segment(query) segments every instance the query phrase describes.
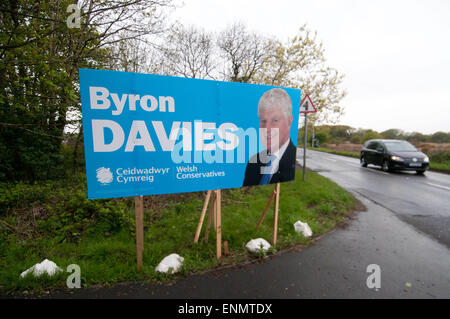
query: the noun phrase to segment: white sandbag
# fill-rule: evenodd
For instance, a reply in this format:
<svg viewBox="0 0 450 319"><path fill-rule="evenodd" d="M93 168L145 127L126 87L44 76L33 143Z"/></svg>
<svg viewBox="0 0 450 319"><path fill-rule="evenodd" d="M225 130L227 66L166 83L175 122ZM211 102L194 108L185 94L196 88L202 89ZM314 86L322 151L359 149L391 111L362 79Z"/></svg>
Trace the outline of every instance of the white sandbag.
<svg viewBox="0 0 450 319"><path fill-rule="evenodd" d="M53 262L47 259L46 259L40 263L36 264L30 268L25 271L21 273L20 277L24 278L27 274L32 273L33 273L34 277L38 277L45 273L46 273L50 276L52 276L57 272L59 272L63 270L59 267Z"/></svg>
<svg viewBox="0 0 450 319"><path fill-rule="evenodd" d="M307 238L312 236L312 231L308 224L300 221L298 221L294 224L294 228L297 233L301 233L304 237L308 237Z"/></svg>
<svg viewBox="0 0 450 319"><path fill-rule="evenodd" d="M246 247L250 252L255 253L262 252L266 252L270 249L271 245L264 239L263 238L259 238L257 239L253 239L249 241L246 245Z"/></svg>
<svg viewBox="0 0 450 319"><path fill-rule="evenodd" d="M184 260L185 259L177 254L171 254L163 259L156 268L156 272L169 273L176 273L181 267L183 263Z"/></svg>

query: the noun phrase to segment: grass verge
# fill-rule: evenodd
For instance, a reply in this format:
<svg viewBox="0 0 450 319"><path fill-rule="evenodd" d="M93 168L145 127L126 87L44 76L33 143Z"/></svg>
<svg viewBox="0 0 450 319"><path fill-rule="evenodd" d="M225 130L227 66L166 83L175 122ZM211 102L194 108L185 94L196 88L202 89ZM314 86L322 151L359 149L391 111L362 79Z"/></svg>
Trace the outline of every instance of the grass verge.
<svg viewBox="0 0 450 319"><path fill-rule="evenodd" d="M321 147L319 148L315 148L311 150L318 151L332 154L345 156L349 157L358 158L359 160L360 154L358 153L346 151L339 151Z"/></svg>
<svg viewBox="0 0 450 319"><path fill-rule="evenodd" d="M244 246L249 240L262 237L271 243L273 224L273 208L269 211L260 229L255 233L255 227L275 185L224 190L222 194L222 241L228 241L230 254L216 261L215 234L212 229L207 243L204 238L205 224L198 244L194 244L193 240L202 207L205 192L191 193L176 197L172 196L148 196L145 200L145 248L143 256L143 267L141 271L136 270L135 240L133 231L125 227L116 226L115 230L101 231L105 228L93 228L99 230L83 232L76 237L54 238L44 231L25 236L17 230L22 215L31 212L11 209L0 215L0 294L9 294L38 293L46 290L66 287L66 280L69 274L65 272L60 273L51 278L44 276L37 279L31 276L19 280L20 273L46 258L52 260L65 271L68 265L75 264L80 265L82 286L101 285L109 285L126 281L142 281L165 282L195 273L227 265L237 264L262 257L249 255ZM271 253L293 247L302 247L312 243L314 239L345 223L352 209L356 208L357 202L352 195L329 180L313 172L307 172L306 182L302 182L302 174L296 174L296 181L281 184L281 193L279 213L278 241L276 248ZM162 259L172 253L177 253L185 258L181 272L172 276L156 273L155 268ZM105 206L121 203L119 209L127 208L119 216L132 220L134 215L133 203L130 199L122 201L97 202ZM293 224L299 220L308 223L313 231L313 238L308 239L294 232ZM34 221L38 225L46 225L45 220L53 217L48 214L42 214L41 218ZM64 214L64 209L70 209L70 204L63 204L58 214ZM52 193L61 191L53 187Z"/></svg>

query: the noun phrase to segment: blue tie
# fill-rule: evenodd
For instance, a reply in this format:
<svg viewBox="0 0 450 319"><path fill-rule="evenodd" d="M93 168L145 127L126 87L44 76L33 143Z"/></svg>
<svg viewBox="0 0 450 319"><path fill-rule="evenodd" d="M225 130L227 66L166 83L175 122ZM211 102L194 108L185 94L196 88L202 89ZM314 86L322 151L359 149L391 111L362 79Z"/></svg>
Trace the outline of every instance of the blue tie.
<svg viewBox="0 0 450 319"><path fill-rule="evenodd" d="M268 184L270 179L272 175L271 173L267 173L263 175L260 182L260 185L264 185ZM272 160L272 157L270 157L270 159L266 165L266 170L268 170L270 168Z"/></svg>

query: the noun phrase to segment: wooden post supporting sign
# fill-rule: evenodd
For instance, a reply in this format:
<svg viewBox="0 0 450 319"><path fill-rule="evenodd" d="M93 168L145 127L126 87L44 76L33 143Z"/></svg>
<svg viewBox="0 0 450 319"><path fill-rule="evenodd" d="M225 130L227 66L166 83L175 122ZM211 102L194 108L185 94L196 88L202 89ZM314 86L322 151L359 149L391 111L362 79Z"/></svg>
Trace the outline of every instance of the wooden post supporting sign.
<svg viewBox="0 0 450 319"><path fill-rule="evenodd" d="M216 251L217 259L221 259L222 253L222 243L221 236L222 232L221 219L221 190L216 190L212 191L208 191L204 202L202 211L197 229L194 240L194 243L198 243L199 238L203 224L207 208L209 211L205 233L205 242L208 242L209 232L212 221L213 223L216 234ZM211 200L211 196L213 196L213 205L208 205Z"/></svg>
<svg viewBox="0 0 450 319"><path fill-rule="evenodd" d="M277 241L277 237L278 219L279 204L280 190L280 183L277 183L276 186L276 194L274 210L274 219L273 238L273 246L275 246Z"/></svg>
<svg viewBox="0 0 450 319"><path fill-rule="evenodd" d="M137 196L139 197L135 197L135 210L136 232L136 242L137 264L137 268L139 271L142 267L143 261L142 254L143 256L144 246L144 239L143 216L144 216L143 209L143 196Z"/></svg>
<svg viewBox="0 0 450 319"><path fill-rule="evenodd" d="M269 208L270 207L273 200L275 197L274 216L273 237L273 238L272 242L275 247L277 240L278 216L279 207L280 189L280 183L277 183L273 192L270 197L257 225L256 230L257 231L261 225Z"/></svg>
<svg viewBox="0 0 450 319"><path fill-rule="evenodd" d="M212 191L210 189L207 193L204 203L200 219L199 224L197 228L196 235L195 233L194 243L198 243L198 241L203 223L207 208L208 208L208 206L211 194Z"/></svg>
<svg viewBox="0 0 450 319"><path fill-rule="evenodd" d="M208 243L209 232L212 220L213 221L216 234L216 251L217 259L221 260L222 254L222 236L221 213L221 190L215 190L213 191L208 191L205 199L194 239L194 243L198 243L205 216L208 209L209 211L205 233L205 242ZM280 183L277 183L259 220L256 230L257 231L262 223L268 210L270 207L273 200L275 199L274 214L273 236L272 241L273 245L275 246L277 242L278 216L279 209L280 187ZM212 196L214 197L212 205L209 205ZM228 246L225 249L226 254L228 254Z"/></svg>
<svg viewBox="0 0 450 319"><path fill-rule="evenodd" d="M221 260L222 251L221 230L221 190L217 190L216 193L216 251L217 259Z"/></svg>
<svg viewBox="0 0 450 319"><path fill-rule="evenodd" d="M276 196L276 189L275 189L270 197L264 210L261 216L257 226L256 228L256 232L258 230L262 223L268 210L271 205L272 201Z"/></svg>

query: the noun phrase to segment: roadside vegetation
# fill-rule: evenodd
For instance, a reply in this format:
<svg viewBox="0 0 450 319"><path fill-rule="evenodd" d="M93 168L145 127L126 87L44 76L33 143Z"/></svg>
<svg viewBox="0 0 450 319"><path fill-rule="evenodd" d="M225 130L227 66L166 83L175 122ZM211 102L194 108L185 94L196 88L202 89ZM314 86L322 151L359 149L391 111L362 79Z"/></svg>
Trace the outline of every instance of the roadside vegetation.
<svg viewBox="0 0 450 319"><path fill-rule="evenodd" d="M212 227L207 243L204 238L205 224L198 244L194 244L193 240L206 192L169 195L145 196L145 250L143 256L143 267L141 271L136 271L136 260L134 202L132 198L101 200L87 200L85 174L79 173L65 180L40 183L28 183L0 184L0 290L1 294L31 292L40 292L50 289L65 287L68 273L64 272L50 278L46 276L37 279L30 275L23 279L19 278L21 272L47 258L53 261L64 270L71 264L77 264L81 267L82 287L96 284L109 285L124 281L138 280L160 282L227 265L232 265L262 258L248 253L244 246L249 240L262 237L271 243L273 226L273 205L257 233L255 227L275 185L224 190L222 210L222 240L229 243L229 254L220 261L216 260L215 235ZM325 178L312 172L307 172L306 182L302 182L301 174L292 182L282 184L279 215L278 242L269 255L291 247L301 248L310 244L319 236L345 223L356 203L353 196ZM180 273L173 276L155 273L155 268L162 259L172 253L177 253L186 259ZM309 223L314 235L311 239L305 238L294 231L293 224L299 220Z"/></svg>
<svg viewBox="0 0 450 319"><path fill-rule="evenodd" d="M218 32L210 32L193 25L182 25L173 21L172 14L180 3L176 0L147 1L141 0L105 1L77 1L79 12L68 10L73 1L0 1L0 45L2 49L0 56L0 174L0 291L38 290L47 287L64 287L66 273L49 278L19 280L21 272L46 258L55 262L63 269L74 262L81 267L83 285L108 284L126 280L161 280L166 277L155 274L154 268L164 256L176 251L186 259L182 275L251 259L242 246L253 237L271 238L271 214L257 234L254 229L271 190L269 186L224 191L223 222L224 239L229 242L230 255L219 262L215 261L214 236L212 232L209 245L204 242L194 245L192 241L200 211L204 193L197 193L147 197L145 201L145 239L144 268L138 273L135 268L134 212L132 199L87 200L84 169L83 136L78 69L85 68L147 73L194 78L301 88L314 99L321 97L318 116L323 120L338 118L344 112L340 102L347 92L342 87L343 75L327 63L324 49L317 33L302 24L287 41L249 30L244 23L235 23ZM278 249L311 242L294 233L292 224L298 219L308 222L317 236L328 231L344 221L348 210L353 204L353 197L322 177L309 173L307 183L296 182L282 185Z"/></svg>
<svg viewBox="0 0 450 319"><path fill-rule="evenodd" d="M416 132L410 133L404 132L398 129L391 129L381 132L373 131L375 130L356 129L349 126L339 125L334 126L326 125L314 127L315 133L315 137L318 142L314 150L355 158L359 158L363 143L370 139L395 139L406 140L413 144L416 148L429 156L430 160L430 170L450 174L450 133L440 132L426 135ZM312 125L308 130L308 145L312 145L312 139L311 135L312 129ZM303 130L299 130L299 145L303 145Z"/></svg>
<svg viewBox="0 0 450 319"><path fill-rule="evenodd" d="M450 174L450 152L441 152L435 155L430 155L430 170L432 171L441 172L445 173ZM328 148L326 147L314 148L312 149L314 150L344 156L356 158L360 159L360 153L348 151L342 151Z"/></svg>
<svg viewBox="0 0 450 319"><path fill-rule="evenodd" d="M49 278L18 280L21 272L46 258L55 262L63 269L74 262L81 267L83 285L108 284L126 280L161 280L166 277L155 274L154 268L164 256L176 251L186 259L181 275L250 259L242 245L255 236L271 239L270 214L257 234L254 230L272 187L262 187L224 191L223 222L224 239L229 242L230 255L219 263L215 260L214 237L212 232L209 243L191 244L205 193L197 193L147 197L145 201L146 217L144 267L141 272L136 272L134 234L135 229L132 199L87 200L84 169L83 136L78 69L84 68L146 73L193 78L290 87L306 90L313 99L320 97L319 115L322 120L338 118L344 112L340 102L347 92L342 87L343 75L327 63L324 49L317 33L302 24L287 41L249 30L245 24L237 22L218 32L210 32L193 25L182 25L174 21L172 14L180 3L176 0L147 1L141 0L105 1L77 1L79 12L68 10L73 1L0 1L0 35L1 52L0 57L0 182L0 291L36 290L65 285L65 273ZM309 223L317 236L343 222L353 201L352 197L335 185L310 172L307 183L296 182L282 185L278 250L309 241L294 234L292 224L299 219Z"/></svg>

